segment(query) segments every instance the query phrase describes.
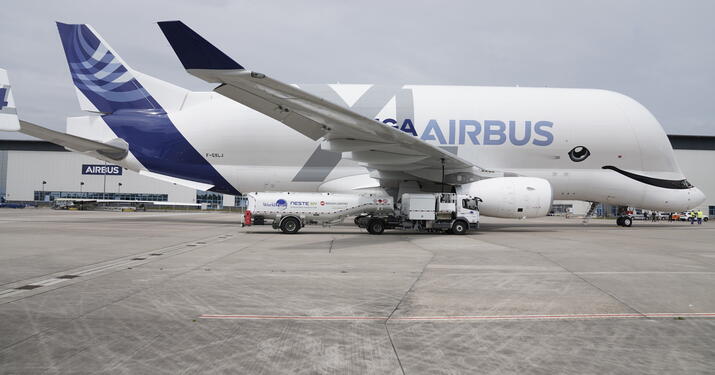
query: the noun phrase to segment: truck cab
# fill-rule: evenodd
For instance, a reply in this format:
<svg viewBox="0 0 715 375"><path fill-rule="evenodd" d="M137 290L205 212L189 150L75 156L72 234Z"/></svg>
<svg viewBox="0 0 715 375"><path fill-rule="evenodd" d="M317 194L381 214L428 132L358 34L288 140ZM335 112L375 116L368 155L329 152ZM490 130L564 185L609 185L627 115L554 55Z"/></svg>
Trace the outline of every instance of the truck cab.
<svg viewBox="0 0 715 375"><path fill-rule="evenodd" d="M466 234L469 230L479 228L479 215L478 206L479 198L464 194L446 193L421 193L419 194L403 194L394 215L384 217L376 216L365 216L356 220L356 224L362 228L366 228L370 234L380 234L386 229L398 229L425 232L441 232L457 234Z"/></svg>
<svg viewBox="0 0 715 375"><path fill-rule="evenodd" d="M470 223L475 223L478 225L480 216L478 209L478 202L481 201L478 197L473 197L465 195L459 195L458 198L460 199L461 205L458 205L457 210L457 217L461 217L465 219Z"/></svg>

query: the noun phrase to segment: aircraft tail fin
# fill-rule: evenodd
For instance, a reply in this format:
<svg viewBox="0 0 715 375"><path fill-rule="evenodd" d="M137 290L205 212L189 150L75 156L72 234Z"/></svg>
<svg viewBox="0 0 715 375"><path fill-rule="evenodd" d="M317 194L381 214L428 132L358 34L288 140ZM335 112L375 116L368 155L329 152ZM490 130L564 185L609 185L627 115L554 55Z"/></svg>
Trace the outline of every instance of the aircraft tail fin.
<svg viewBox="0 0 715 375"><path fill-rule="evenodd" d="M89 24L67 24L58 22L57 25L73 82L76 88L82 110L107 114L126 109L137 110L163 110L168 111L180 109L182 102L188 91L184 89L133 70L119 56Z"/></svg>
<svg viewBox="0 0 715 375"><path fill-rule="evenodd" d="M0 131L19 131L20 129L19 121L11 88L6 70L0 68Z"/></svg>

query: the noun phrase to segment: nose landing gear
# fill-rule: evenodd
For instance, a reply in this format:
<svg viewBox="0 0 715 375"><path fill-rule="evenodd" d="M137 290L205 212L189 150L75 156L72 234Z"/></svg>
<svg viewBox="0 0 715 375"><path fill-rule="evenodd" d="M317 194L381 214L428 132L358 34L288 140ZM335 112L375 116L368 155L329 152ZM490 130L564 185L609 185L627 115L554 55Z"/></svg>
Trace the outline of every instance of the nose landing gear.
<svg viewBox="0 0 715 375"><path fill-rule="evenodd" d="M628 207L626 206L618 206L617 211L618 213L618 217L616 222L618 226L629 227L633 226L632 225L633 221L632 217L628 214Z"/></svg>
<svg viewBox="0 0 715 375"><path fill-rule="evenodd" d="M632 225L632 218L628 216L619 216L616 221L617 225L625 227L631 227Z"/></svg>

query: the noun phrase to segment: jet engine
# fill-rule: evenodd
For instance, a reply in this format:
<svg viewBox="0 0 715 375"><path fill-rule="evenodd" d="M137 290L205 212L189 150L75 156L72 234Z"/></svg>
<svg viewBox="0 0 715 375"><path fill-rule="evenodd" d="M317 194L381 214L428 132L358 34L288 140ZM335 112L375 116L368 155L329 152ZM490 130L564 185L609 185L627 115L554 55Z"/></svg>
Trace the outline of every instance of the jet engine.
<svg viewBox="0 0 715 375"><path fill-rule="evenodd" d="M552 202L552 189L550 184L546 179L530 177L501 177L481 180L458 187L458 193L467 194L480 198L479 210L482 215L494 217L509 218L522 218L547 216Z"/></svg>

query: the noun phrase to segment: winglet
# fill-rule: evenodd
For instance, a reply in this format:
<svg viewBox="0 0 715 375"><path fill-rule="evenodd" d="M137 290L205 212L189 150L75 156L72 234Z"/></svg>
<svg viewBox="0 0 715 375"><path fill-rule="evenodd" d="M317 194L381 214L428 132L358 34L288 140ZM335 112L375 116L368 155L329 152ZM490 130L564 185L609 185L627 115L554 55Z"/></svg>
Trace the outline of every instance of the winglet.
<svg viewBox="0 0 715 375"><path fill-rule="evenodd" d="M185 69L235 70L233 69L243 70L243 67L209 42L183 23L180 21L163 21L158 22L159 26L180 60Z"/></svg>

